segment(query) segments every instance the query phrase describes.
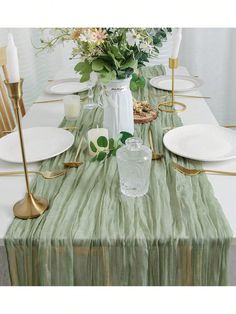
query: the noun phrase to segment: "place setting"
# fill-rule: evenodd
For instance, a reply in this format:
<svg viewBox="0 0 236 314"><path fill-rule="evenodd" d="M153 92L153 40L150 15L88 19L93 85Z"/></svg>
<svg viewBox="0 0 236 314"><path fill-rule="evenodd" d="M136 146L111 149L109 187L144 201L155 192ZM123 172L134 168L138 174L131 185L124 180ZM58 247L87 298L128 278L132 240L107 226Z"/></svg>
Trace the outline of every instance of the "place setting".
<svg viewBox="0 0 236 314"><path fill-rule="evenodd" d="M14 194L20 199L8 208L15 217L9 225L4 238L12 285L196 285L227 285L228 266L222 263L222 258L227 259L233 232L214 193L210 181L203 173L236 177L236 172L205 169L206 163L227 161L236 159L236 133L232 125L227 127L205 123L185 124L181 113L191 115L191 92L198 91L204 81L196 77L176 74L179 63L179 52L183 29L156 28L152 29L100 28L65 28L52 31L51 42L42 37L40 51L49 49L53 39L54 45L69 40L77 47L73 52L78 60L75 70L79 77L46 82L43 100L32 103L42 127L31 125L30 110L23 115L21 109L23 101L23 80L20 75L18 53L12 33L8 34L8 46L1 51L7 61L3 85L8 105L0 112L12 112L15 124L10 126L10 118L6 118L0 127L0 159L10 167L0 173L0 183L4 183L4 177L11 177L13 190L22 192ZM164 42L169 36L173 36L173 45L169 60L171 75L167 75L164 65L146 65L146 60L159 52L157 43ZM56 126L47 125L55 115L60 123ZM22 128L22 119L28 118L26 127ZM196 103L203 97L196 95ZM10 170L11 165L18 168L14 171ZM53 111L41 110L54 107ZM23 179L16 181L15 176ZM20 271L24 266L25 272Z"/></svg>

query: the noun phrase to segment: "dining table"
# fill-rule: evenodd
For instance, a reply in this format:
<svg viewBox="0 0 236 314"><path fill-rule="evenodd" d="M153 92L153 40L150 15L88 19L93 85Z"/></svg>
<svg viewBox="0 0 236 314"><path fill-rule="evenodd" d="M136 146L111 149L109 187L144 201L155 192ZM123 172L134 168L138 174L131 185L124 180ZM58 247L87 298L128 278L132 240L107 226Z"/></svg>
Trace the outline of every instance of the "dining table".
<svg viewBox="0 0 236 314"><path fill-rule="evenodd" d="M5 177L1 175L0 180L0 285L10 285L8 263L6 251L4 244L4 238L9 227L14 219L13 210L13 205L24 196L25 192L24 176ZM229 223L233 232L233 237L230 249L230 264L229 285L236 285L236 211L235 207L236 201L236 195L235 191L236 185L236 176L209 175L207 177L213 187L214 195L218 200ZM63 101L47 102L42 101L61 98L61 96L49 95L43 92L34 104L30 106L22 120L23 128L38 127L44 126L57 127L59 126L64 117L64 108ZM187 110L178 114L182 121L183 125L198 124L196 123L217 125L219 124L209 106L208 101L214 104L214 93L209 101L202 98L191 98L183 96L178 97L178 101L185 103L187 106ZM228 171L236 171L236 159L219 162L203 162L203 168ZM23 169L21 164L10 163L0 160L0 171L15 171ZM176 74L185 75L190 75L187 69L181 66L176 70ZM202 96L200 89L183 93L189 95ZM32 170L38 170L40 166L40 162L30 164L29 167ZM53 79L61 79L65 78L65 73L59 71ZM167 75L170 70L166 67ZM33 180L34 176L31 176L29 180Z"/></svg>

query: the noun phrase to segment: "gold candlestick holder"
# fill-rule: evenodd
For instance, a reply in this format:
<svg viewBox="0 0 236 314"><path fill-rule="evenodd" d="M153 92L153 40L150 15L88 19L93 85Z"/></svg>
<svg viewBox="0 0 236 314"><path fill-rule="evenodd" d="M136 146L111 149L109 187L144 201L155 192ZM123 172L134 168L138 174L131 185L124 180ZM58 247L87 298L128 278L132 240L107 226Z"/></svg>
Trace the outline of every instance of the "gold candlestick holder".
<svg viewBox="0 0 236 314"><path fill-rule="evenodd" d="M15 217L22 219L29 219L35 218L41 215L44 211L48 209L48 202L46 199L34 196L30 191L30 188L28 174L26 158L24 144L22 128L21 124L20 111L20 104L23 94L22 90L23 78L18 82L10 83L6 81L4 82L7 88L8 94L11 99L13 104L17 122L18 127L21 151L24 169L25 180L27 192L24 198L16 203L13 208L14 213Z"/></svg>
<svg viewBox="0 0 236 314"><path fill-rule="evenodd" d="M169 58L169 67L172 71L172 84L171 97L171 101L163 102L158 105L158 109L161 111L166 112L182 112L186 110L186 105L180 102L176 101L175 100L175 94L174 90L175 84L175 70L178 66L178 59L176 58ZM180 107L179 109L175 107L176 106ZM169 107L168 109L165 107Z"/></svg>

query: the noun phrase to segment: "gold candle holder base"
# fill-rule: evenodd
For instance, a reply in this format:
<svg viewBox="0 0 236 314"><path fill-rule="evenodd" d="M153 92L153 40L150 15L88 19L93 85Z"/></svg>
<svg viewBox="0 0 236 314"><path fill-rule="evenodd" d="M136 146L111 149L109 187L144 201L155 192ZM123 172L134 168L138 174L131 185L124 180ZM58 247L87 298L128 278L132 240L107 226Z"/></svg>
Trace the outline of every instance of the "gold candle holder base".
<svg viewBox="0 0 236 314"><path fill-rule="evenodd" d="M184 103L178 102L174 100L174 71L178 66L178 59L169 58L169 68L172 69L172 86L171 101L163 102L158 105L158 109L163 112L167 112L171 113L176 112L181 112L185 111L187 107L186 106ZM166 107L169 107L167 110ZM180 107L179 109L177 108Z"/></svg>
<svg viewBox="0 0 236 314"><path fill-rule="evenodd" d="M14 205L13 210L15 217L22 219L30 219L35 218L43 214L45 210L49 209L48 208L48 201L45 199L39 197L35 197L34 195L30 193L30 194L27 193L23 199L19 201Z"/></svg>
<svg viewBox="0 0 236 314"><path fill-rule="evenodd" d="M25 197L21 200L16 203L13 208L14 214L17 218L24 219L35 218L41 215L44 211L48 209L48 201L42 198L34 196L30 191L29 181L28 174L25 152L23 136L20 114L20 103L23 94L22 89L23 80L22 79L18 82L11 83L4 81L8 91L8 94L11 99L13 104L17 122L21 149L22 158L24 169L25 179L27 192Z"/></svg>
<svg viewBox="0 0 236 314"><path fill-rule="evenodd" d="M163 112L171 112L169 113L177 112L181 112L185 111L187 107L186 106L185 104L180 102L174 101L175 102L169 101L168 102L164 102L159 104L158 107L159 110ZM169 109L166 109L166 107L169 107ZM179 109L177 108L180 107Z"/></svg>

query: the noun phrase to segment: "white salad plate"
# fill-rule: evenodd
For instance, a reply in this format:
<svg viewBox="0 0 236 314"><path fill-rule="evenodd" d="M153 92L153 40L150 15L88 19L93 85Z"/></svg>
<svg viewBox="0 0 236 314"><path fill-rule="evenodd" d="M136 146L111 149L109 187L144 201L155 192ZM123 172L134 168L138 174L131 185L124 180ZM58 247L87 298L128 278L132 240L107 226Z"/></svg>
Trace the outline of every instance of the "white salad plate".
<svg viewBox="0 0 236 314"><path fill-rule="evenodd" d="M94 87L96 83L93 79L93 81L87 81L82 83L80 82L80 78L72 78L70 79L65 79L61 80L53 81L48 84L45 89L45 92L49 94L56 94L65 95L77 93L85 91L92 87Z"/></svg>
<svg viewBox="0 0 236 314"><path fill-rule="evenodd" d="M236 132L230 129L215 125L205 124L194 124L175 128L166 133L163 139L163 142L166 148L177 155L187 158L202 161L209 161L214 162L219 161L223 161L231 159L236 158Z"/></svg>
<svg viewBox="0 0 236 314"><path fill-rule="evenodd" d="M191 91L199 88L203 83L203 81L198 78L189 76L177 75L176 74L174 84L174 88L175 92L182 92ZM173 90L172 89L172 79L171 75L162 75L164 76L160 76L154 77L149 81L152 86L159 89L169 91Z"/></svg>
<svg viewBox="0 0 236 314"><path fill-rule="evenodd" d="M50 127L36 127L34 128L28 128L23 130L23 135L25 147L26 159L28 163L40 161L56 156L62 153L68 149L73 145L74 141L74 136L70 132L60 128ZM0 139L0 159L10 162L17 163L22 163L22 159L18 132L14 132L5 136Z"/></svg>

